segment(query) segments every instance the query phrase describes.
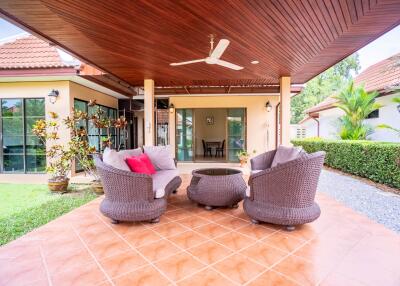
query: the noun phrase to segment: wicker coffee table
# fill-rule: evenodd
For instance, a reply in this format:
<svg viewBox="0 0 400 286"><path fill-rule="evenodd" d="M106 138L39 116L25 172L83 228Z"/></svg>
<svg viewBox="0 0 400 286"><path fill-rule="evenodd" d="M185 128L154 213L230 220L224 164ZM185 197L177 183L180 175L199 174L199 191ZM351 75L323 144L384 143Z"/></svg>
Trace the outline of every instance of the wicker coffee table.
<svg viewBox="0 0 400 286"><path fill-rule="evenodd" d="M187 195L189 199L196 202L201 205L204 205L207 210L210 210L214 207L222 206L237 207L239 202L244 198L247 185L242 176L242 172L240 170L224 168L209 168L207 169L197 169L192 172L193 177L189 186L187 189Z"/></svg>

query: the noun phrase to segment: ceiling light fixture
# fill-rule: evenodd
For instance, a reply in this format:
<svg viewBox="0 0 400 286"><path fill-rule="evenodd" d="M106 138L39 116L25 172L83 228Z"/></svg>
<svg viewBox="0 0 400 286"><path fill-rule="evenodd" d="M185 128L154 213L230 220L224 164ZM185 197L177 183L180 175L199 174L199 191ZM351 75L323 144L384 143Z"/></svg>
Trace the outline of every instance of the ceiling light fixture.
<svg viewBox="0 0 400 286"><path fill-rule="evenodd" d="M259 61L258 60L255 60L251 61L251 64L259 64Z"/></svg>

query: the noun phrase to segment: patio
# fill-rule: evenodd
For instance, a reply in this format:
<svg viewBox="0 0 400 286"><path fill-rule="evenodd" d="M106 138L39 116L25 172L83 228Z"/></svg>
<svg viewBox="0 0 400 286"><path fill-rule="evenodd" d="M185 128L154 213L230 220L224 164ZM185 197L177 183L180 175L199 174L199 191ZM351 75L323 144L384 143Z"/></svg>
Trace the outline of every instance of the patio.
<svg viewBox="0 0 400 286"><path fill-rule="evenodd" d="M108 219L101 215L98 209L100 198L59 218L0 249L0 285L284 285L400 285L400 269L397 261L400 254L400 236L337 202L321 192L317 193L317 200L322 210L321 218L290 233L270 224L252 225L241 209L217 209L210 212L198 207L187 200L185 187L189 184L190 175L182 175L184 182L178 193L170 198L168 210L159 224L126 224L112 225Z"/></svg>

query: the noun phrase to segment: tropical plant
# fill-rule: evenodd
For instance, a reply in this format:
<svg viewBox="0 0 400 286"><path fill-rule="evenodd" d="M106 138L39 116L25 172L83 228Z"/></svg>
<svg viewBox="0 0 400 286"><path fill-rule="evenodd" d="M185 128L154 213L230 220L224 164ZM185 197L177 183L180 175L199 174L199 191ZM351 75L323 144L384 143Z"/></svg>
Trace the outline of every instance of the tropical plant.
<svg viewBox="0 0 400 286"><path fill-rule="evenodd" d="M342 110L346 114L340 118L340 129L339 134L342 139L347 140L364 140L373 130L371 127L364 123L364 119L371 113L383 106L375 101L377 96L379 95L376 91L372 92L368 92L362 87L355 87L352 80L340 93L332 97L338 100L335 104L335 106Z"/></svg>
<svg viewBox="0 0 400 286"><path fill-rule="evenodd" d="M52 174L52 181L64 181L67 177L71 169L72 164L74 157L74 153L68 146L64 146L58 143L59 137L58 130L59 132L60 125L58 121L58 116L55 112L50 112L50 120L39 119L33 126L32 131L42 142L45 147L48 142L50 146L46 150L46 156L48 159L48 164L46 168L47 173Z"/></svg>
<svg viewBox="0 0 400 286"><path fill-rule="evenodd" d="M400 129L396 128L393 127L387 124L380 124L376 126L378 127L376 128L386 129L390 130L396 133L400 138ZM399 104L397 108L398 108L400 112L400 97L396 97L391 100L395 103L397 103Z"/></svg>
<svg viewBox="0 0 400 286"><path fill-rule="evenodd" d="M297 95L291 98L291 110L292 114L291 119L291 124L296 124L304 118L306 114L306 110L314 106L341 89L344 86L352 79L352 75L358 73L360 66L358 54L353 54L335 65L306 83L304 89Z"/></svg>

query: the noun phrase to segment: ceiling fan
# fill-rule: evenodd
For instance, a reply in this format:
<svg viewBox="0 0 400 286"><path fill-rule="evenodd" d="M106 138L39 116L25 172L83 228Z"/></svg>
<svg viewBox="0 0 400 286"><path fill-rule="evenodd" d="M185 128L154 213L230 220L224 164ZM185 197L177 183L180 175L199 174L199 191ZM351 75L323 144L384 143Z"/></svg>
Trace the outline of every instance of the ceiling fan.
<svg viewBox="0 0 400 286"><path fill-rule="evenodd" d="M229 40L225 39L221 39L218 43L214 50L214 35L210 35L210 49L209 56L205 58L201 59L175 63L170 63L171 66L177 66L191 64L195 63L204 62L208 64L214 64L218 65L235 70L240 70L244 68L240 66L220 59L225 50L228 46L230 42Z"/></svg>

